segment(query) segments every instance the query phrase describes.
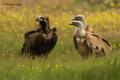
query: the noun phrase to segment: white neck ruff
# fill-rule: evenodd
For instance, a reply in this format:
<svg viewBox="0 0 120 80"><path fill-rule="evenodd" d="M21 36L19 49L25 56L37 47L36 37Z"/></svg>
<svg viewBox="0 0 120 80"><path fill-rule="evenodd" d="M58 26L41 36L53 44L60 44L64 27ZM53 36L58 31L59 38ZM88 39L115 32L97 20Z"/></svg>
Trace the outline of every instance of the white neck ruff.
<svg viewBox="0 0 120 80"><path fill-rule="evenodd" d="M75 29L74 35L80 37L85 37L86 33L85 29L82 29L78 27L78 28Z"/></svg>

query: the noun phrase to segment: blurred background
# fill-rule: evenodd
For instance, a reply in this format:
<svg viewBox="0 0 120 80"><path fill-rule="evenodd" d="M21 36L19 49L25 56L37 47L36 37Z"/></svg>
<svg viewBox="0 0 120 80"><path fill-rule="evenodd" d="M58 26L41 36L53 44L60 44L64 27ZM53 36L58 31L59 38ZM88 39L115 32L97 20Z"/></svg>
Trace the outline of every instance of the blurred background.
<svg viewBox="0 0 120 80"><path fill-rule="evenodd" d="M58 10L71 10L79 8L79 9L90 10L94 11L95 10L99 11L113 8L118 9L120 8L120 1L118 0L44 0L46 1L40 0L13 0L15 1L11 0L0 0L1 6L4 6L5 8L5 4L21 4L23 6L31 8L38 7L38 6L44 10L44 9L51 10L51 12L57 9Z"/></svg>

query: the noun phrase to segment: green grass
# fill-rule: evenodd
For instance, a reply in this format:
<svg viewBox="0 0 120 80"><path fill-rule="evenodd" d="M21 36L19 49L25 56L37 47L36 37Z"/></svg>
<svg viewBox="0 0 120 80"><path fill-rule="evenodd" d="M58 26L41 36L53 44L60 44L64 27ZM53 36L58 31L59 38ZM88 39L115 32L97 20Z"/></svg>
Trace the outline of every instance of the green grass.
<svg viewBox="0 0 120 80"><path fill-rule="evenodd" d="M56 53L53 51L50 56L49 56L47 60L39 58L40 57L33 59L29 57L23 57L19 55L14 54L6 55L1 55L0 58L0 79L3 80L79 80L77 79L82 80L119 80L120 78L120 64L119 51L115 53L105 57L99 58L91 57L87 60L82 60L78 54L79 53L69 53L71 54L63 53Z"/></svg>

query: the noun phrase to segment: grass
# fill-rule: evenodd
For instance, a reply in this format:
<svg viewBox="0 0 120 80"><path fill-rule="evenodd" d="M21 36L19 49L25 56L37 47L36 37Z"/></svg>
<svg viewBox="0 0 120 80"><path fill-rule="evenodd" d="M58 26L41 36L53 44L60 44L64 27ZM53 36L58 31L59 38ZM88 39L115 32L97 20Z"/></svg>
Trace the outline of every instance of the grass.
<svg viewBox="0 0 120 80"><path fill-rule="evenodd" d="M119 80L120 72L119 74L120 70L119 65L120 67L119 51L117 54L117 52L114 54L112 54L108 56L101 58L96 58L92 57L87 60L83 60L79 58L80 57L75 55L74 53L73 55L67 54L60 56L60 54L56 54L54 53L49 56L47 60L39 58L37 58L34 60L29 57L22 57L18 55L1 55L0 64L0 78L3 80L7 80L5 79L12 80L52 80L73 80L101 80L102 77L102 80Z"/></svg>
<svg viewBox="0 0 120 80"><path fill-rule="evenodd" d="M12 7L0 7L0 60L0 79L3 80L102 80L120 80L120 57L119 59L120 53L120 31L120 19L119 10L115 9L112 9L104 11L94 11L96 12L88 11L81 11L81 9L79 9L71 10L72 7L68 8L65 4L61 4L63 5L62 9L57 10L59 9L53 8L56 6L52 6L49 8L45 8L37 6L39 5L34 6L31 10L30 8L25 6L21 6L20 8ZM75 27L67 25L72 21L70 19L76 14L82 14L86 16L87 23L92 27L94 31L107 39L111 44L114 50L110 53L112 54L107 55L104 57L96 58L93 56L86 60L83 60L78 53L74 47L73 40L72 40L74 29L74 28ZM51 25L57 27L58 41L55 47L50 54L47 60L43 58L37 57L34 60L30 57L25 56L23 57L20 52L24 39L23 37L25 32L26 32L35 28L36 26L35 20L37 16L42 14L46 15L50 17ZM68 9L63 9L64 5Z"/></svg>

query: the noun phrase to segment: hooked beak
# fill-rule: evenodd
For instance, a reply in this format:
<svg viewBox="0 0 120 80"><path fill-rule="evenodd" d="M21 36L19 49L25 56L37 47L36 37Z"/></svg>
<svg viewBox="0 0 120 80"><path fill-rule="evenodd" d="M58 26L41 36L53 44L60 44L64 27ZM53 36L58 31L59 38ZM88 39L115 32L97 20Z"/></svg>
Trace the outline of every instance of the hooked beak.
<svg viewBox="0 0 120 80"><path fill-rule="evenodd" d="M74 17L70 20L75 20L75 17Z"/></svg>
<svg viewBox="0 0 120 80"><path fill-rule="evenodd" d="M73 25L73 23L69 23L69 25Z"/></svg>
<svg viewBox="0 0 120 80"><path fill-rule="evenodd" d="M37 22L40 20L37 18L36 21Z"/></svg>

